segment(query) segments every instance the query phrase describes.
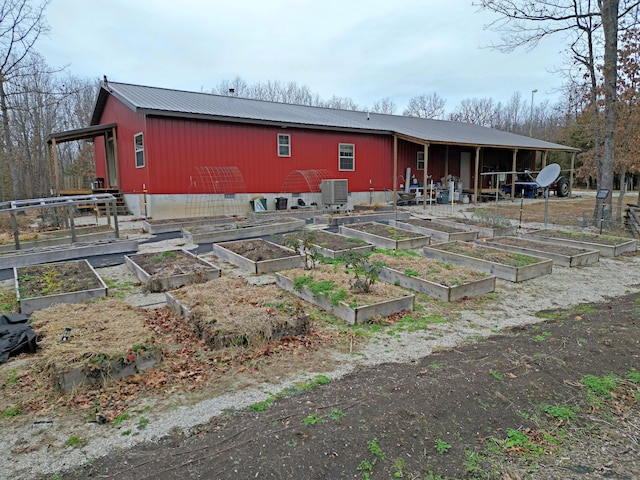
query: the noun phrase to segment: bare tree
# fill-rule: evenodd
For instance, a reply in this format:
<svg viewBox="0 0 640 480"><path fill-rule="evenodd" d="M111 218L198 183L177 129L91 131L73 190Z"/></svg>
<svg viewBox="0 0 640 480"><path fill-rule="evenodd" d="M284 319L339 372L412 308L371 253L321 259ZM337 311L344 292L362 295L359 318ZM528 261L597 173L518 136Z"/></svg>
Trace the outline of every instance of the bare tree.
<svg viewBox="0 0 640 480"><path fill-rule="evenodd" d="M28 64L29 56L40 36L48 31L48 25L44 16L44 12L50 0L46 0L36 6L29 0L3 0L0 4L0 113L2 117L3 132L1 145L2 165L0 172L0 193L3 201L6 197L5 189L7 165L10 174L13 198L17 198L20 185L19 181L20 165L14 154L11 135L7 90L12 82L21 75L24 67Z"/></svg>
<svg viewBox="0 0 640 480"><path fill-rule="evenodd" d="M600 143L597 117L598 113L598 77L599 47L601 42L604 51L602 64L604 100L603 145L602 155L597 154L598 165L597 172L598 188L613 190L613 173L615 153L616 109L616 72L618 27L623 18L629 16L635 20L640 2L635 0L542 0L534 2L527 0L482 0L476 3L481 9L492 11L498 14L498 19L489 26L503 33L502 44L493 46L509 53L518 47L535 48L543 38L558 34L562 35L569 41L568 48L572 53L574 61L584 67L591 86L591 105L594 110L594 119L593 123L596 149ZM611 206L609 201L605 212L607 218L611 218ZM600 210L602 201L595 206L594 214Z"/></svg>
<svg viewBox="0 0 640 480"><path fill-rule="evenodd" d="M452 121L470 123L487 127L493 127L498 117L499 107L491 98L472 98L472 99L463 99L453 112L449 114L448 119Z"/></svg>
<svg viewBox="0 0 640 480"><path fill-rule="evenodd" d="M374 103L372 109L373 112L387 114L394 114L397 106L393 100L389 97L386 97Z"/></svg>
<svg viewBox="0 0 640 480"><path fill-rule="evenodd" d="M404 110L403 115L423 118L438 119L444 118L446 100L445 100L436 93L432 93L430 94L423 94L413 97L410 99L406 109Z"/></svg>

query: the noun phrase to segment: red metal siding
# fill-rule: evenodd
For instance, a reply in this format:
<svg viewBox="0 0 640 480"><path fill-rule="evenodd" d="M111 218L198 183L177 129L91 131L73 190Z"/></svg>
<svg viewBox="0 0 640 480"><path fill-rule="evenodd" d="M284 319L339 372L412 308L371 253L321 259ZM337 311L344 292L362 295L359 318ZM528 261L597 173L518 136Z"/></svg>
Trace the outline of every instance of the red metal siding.
<svg viewBox="0 0 640 480"><path fill-rule="evenodd" d="M162 194L184 193L188 191L190 178L194 176L198 166L236 166L244 177L247 193L279 193L289 172L296 170L325 169L335 172L338 178L348 178L351 191L368 191L370 179L375 189L390 188L393 168L392 140L388 136L353 133L331 132L307 129L289 128L284 129L268 126L187 120L162 117L147 117L146 150L150 181L147 186L149 193ZM350 143L355 145L355 172L338 171L338 143ZM278 133L291 135L291 157L279 157L277 149Z"/></svg>
<svg viewBox="0 0 640 480"><path fill-rule="evenodd" d="M125 193L142 192L144 184L149 182L147 168L136 168L135 163L134 135L145 130L145 116L135 112L117 100L110 96L107 100L101 120L101 124L117 123L117 138L119 179L120 189ZM96 161L96 176L106 178L106 159L103 140L99 138L95 141ZM148 165L148 140L145 133L144 137L145 149L145 164Z"/></svg>

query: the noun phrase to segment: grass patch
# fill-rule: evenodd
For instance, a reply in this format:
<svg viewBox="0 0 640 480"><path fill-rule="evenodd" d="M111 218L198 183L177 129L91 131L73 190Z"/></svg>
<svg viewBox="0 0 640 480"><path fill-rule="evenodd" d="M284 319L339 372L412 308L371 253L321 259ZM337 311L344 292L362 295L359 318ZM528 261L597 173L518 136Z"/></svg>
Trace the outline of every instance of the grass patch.
<svg viewBox="0 0 640 480"><path fill-rule="evenodd" d="M85 439L81 437L77 436L73 436L71 437L65 441L65 446L68 446L74 448L80 448L87 445L88 441Z"/></svg>

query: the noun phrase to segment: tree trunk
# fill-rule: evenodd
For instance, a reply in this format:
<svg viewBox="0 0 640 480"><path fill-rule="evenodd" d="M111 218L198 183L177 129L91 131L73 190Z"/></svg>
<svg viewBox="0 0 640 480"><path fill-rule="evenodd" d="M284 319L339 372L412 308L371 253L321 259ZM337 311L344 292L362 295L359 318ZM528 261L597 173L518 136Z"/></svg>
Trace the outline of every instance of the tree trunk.
<svg viewBox="0 0 640 480"><path fill-rule="evenodd" d="M12 199L18 199L19 189L19 169L17 163L14 158L12 145L8 107L7 102L4 77L0 77L0 113L2 116L2 123L3 135L2 139L3 145L3 151L5 158L9 165L9 170L11 178L12 191Z"/></svg>
<svg viewBox="0 0 640 480"><path fill-rule="evenodd" d="M616 127L616 95L617 73L617 45L619 0L599 0L604 37L604 120L603 135L604 143L598 181L598 189L606 189L612 192L613 188L613 177L615 153ZM605 220L611 221L612 208L609 201L604 207ZM597 200L596 205L596 210L602 210L604 200Z"/></svg>

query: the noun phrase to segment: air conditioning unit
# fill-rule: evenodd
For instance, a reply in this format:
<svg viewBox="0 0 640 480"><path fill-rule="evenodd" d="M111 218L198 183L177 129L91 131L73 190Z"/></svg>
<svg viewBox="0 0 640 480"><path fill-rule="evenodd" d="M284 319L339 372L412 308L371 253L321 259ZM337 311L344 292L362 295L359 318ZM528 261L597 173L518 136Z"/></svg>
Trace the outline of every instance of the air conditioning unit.
<svg viewBox="0 0 640 480"><path fill-rule="evenodd" d="M324 206L331 206L336 205L343 206L348 203L348 179L334 179L332 180L323 180L320 186L322 194L322 202Z"/></svg>

